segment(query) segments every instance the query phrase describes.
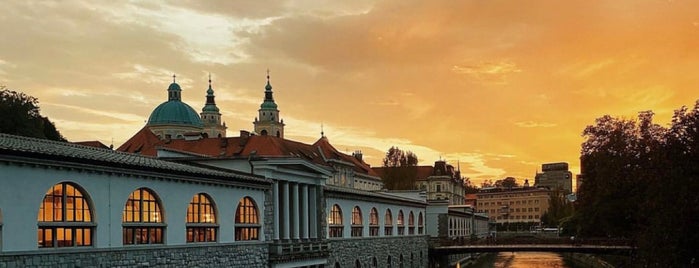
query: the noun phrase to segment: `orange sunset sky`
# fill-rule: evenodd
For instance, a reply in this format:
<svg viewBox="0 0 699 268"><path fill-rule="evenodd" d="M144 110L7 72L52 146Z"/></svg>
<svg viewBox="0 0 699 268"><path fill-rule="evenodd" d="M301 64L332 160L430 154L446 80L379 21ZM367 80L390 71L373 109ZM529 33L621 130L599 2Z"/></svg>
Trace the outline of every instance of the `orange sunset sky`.
<svg viewBox="0 0 699 268"><path fill-rule="evenodd" d="M175 73L183 90L183 100L199 112L204 105L208 72L212 75L216 98L231 137L241 129L250 130L263 96L266 68L270 69L275 98L285 122L287 138L311 143L320 137L322 123L327 137L341 151L363 150L367 162L378 167L387 148L394 146L417 153L421 164L430 165L441 158L460 166L463 174L479 184L483 179L532 178L542 163L564 161L570 163L572 172L578 173L582 129L604 114L631 118L644 109L656 111L656 120L666 126L675 108L693 105L699 94L699 1L616 0L612 1L296 1L58 1L1 1L0 9L0 84L39 98L42 114L49 117L69 141L96 140L119 146L143 126L153 108L167 100L166 89Z"/></svg>

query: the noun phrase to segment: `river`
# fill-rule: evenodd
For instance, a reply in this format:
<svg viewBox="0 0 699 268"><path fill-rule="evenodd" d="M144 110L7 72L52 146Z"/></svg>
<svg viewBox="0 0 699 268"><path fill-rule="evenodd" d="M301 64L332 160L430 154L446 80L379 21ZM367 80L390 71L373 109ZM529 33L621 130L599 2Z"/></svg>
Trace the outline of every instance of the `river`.
<svg viewBox="0 0 699 268"><path fill-rule="evenodd" d="M575 266L572 261L563 258L563 256L557 253L541 252L518 252L514 253L508 252L506 253L491 254L485 257L475 265L469 266L463 266L470 268L548 268L552 267L563 268L579 268Z"/></svg>

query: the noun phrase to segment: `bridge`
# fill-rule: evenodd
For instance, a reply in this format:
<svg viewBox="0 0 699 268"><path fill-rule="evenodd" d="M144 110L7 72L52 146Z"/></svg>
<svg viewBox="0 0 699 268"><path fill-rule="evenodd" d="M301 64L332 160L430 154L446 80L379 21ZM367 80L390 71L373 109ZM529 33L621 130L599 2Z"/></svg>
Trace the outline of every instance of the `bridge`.
<svg viewBox="0 0 699 268"><path fill-rule="evenodd" d="M599 254L622 255L630 255L635 251L635 247L624 245L592 245L578 244L574 245L570 244L566 245L562 244L499 244L495 245L467 245L445 246L439 246L431 248L429 254L442 255L446 255L464 253L504 252L567 252L582 253Z"/></svg>
<svg viewBox="0 0 699 268"><path fill-rule="evenodd" d="M507 252L549 252L602 254L621 255L632 255L636 249L632 241L626 239L606 238L595 238L577 239L572 242L569 238L553 237L520 237L522 236L493 240L481 240L470 243L465 241L447 241L443 240L432 243L429 249L430 254L443 255L466 253Z"/></svg>

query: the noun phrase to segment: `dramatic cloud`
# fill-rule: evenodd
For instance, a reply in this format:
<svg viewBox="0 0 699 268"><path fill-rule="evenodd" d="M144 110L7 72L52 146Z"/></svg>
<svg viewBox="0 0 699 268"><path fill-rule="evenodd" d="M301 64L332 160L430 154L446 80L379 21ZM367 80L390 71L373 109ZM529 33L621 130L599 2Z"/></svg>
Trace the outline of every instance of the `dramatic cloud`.
<svg viewBox="0 0 699 268"><path fill-rule="evenodd" d="M198 111L204 103L209 72L212 76L216 99L232 136L240 129L250 130L263 96L267 68L271 69L271 80L289 138L312 142L318 139L322 123L326 134L341 151L362 150L368 162L378 166L390 145L417 152L421 164L431 164L441 158L461 166L464 175L476 182L508 176L531 179L542 163L565 161L578 173L581 131L596 118L605 114L634 117L639 110L654 110L660 123L669 121L673 110L683 105L691 105L699 96L696 86L699 82L699 30L697 26L699 3L688 1L553 1L518 2L506 1L429 1L407 0L324 2L310 1L199 1L182 0L137 2L37 2L1 1L0 85L38 97L44 114L50 117L69 140L97 140L117 146L142 127L153 109L167 99L166 89L175 73L183 91L183 99Z"/></svg>

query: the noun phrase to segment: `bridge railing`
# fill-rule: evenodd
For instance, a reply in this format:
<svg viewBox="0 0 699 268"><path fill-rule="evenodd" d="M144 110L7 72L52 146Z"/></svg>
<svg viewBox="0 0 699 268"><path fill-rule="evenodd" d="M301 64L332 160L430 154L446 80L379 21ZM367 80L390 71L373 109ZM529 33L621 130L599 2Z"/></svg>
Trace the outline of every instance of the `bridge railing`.
<svg viewBox="0 0 699 268"><path fill-rule="evenodd" d="M511 236L513 237L496 238L492 237L475 240L459 238L446 238L435 240L433 240L431 244L441 246L475 245L510 245L527 244L550 245L585 245L608 246L634 246L633 240L622 238L576 238L572 239L569 237L548 237L526 236Z"/></svg>

